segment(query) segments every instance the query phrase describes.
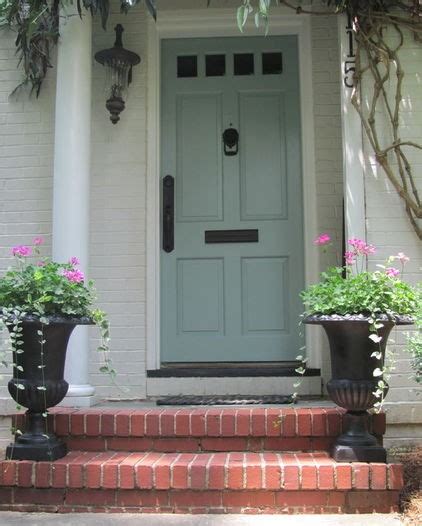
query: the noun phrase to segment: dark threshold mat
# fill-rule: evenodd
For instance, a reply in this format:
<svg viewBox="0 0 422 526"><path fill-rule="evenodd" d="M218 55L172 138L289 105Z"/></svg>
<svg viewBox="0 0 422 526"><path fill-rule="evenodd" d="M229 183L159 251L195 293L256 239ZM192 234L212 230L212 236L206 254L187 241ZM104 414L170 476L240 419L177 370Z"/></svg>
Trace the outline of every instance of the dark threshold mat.
<svg viewBox="0 0 422 526"><path fill-rule="evenodd" d="M192 395L181 396L169 396L160 398L156 402L157 405L248 405L271 404L289 404L293 402L292 395L225 395L221 396L207 395L202 396Z"/></svg>

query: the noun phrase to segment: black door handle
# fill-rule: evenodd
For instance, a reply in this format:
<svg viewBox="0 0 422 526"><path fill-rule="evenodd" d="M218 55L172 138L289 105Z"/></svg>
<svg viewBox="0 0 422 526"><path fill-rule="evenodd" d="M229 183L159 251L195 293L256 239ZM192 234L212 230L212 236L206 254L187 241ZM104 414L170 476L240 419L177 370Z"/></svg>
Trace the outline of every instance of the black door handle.
<svg viewBox="0 0 422 526"><path fill-rule="evenodd" d="M168 253L172 252L174 249L174 177L168 175L163 178L163 215L162 219L163 223L163 237L162 235L163 250Z"/></svg>

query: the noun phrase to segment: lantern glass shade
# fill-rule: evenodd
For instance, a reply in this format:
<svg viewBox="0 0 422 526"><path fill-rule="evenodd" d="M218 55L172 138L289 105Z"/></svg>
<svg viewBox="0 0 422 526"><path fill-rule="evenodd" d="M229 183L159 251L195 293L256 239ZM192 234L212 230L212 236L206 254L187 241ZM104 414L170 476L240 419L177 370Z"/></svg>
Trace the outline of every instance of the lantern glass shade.
<svg viewBox="0 0 422 526"><path fill-rule="evenodd" d="M131 65L119 59L114 58L105 64L106 70L106 76L105 85L107 96L113 97L117 97L125 99L127 95L128 81L129 70Z"/></svg>

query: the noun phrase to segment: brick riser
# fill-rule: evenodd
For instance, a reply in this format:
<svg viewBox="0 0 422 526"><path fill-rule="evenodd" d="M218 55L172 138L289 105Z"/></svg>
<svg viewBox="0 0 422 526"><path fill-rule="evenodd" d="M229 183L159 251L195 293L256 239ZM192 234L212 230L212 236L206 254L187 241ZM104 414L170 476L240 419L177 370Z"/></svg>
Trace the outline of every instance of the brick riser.
<svg viewBox="0 0 422 526"><path fill-rule="evenodd" d="M47 506L46 511L104 511L139 511L224 513L245 512L291 513L296 512L388 512L397 509L399 490L402 486L401 466L395 465L357 463L349 464L337 464L325 453L204 453L200 454L120 453L92 453L75 451L57 462L4 461L1 466L0 491L0 508L20 510L42 509L38 506Z"/></svg>
<svg viewBox="0 0 422 526"><path fill-rule="evenodd" d="M176 491L106 490L53 489L49 490L14 488L0 491L0 510L27 512L73 513L78 512L139 513L228 514L292 514L305 513L309 514L322 513L387 513L398 512L399 491L351 491L347 492L331 491L245 491L241 492L219 491Z"/></svg>
<svg viewBox="0 0 422 526"><path fill-rule="evenodd" d="M76 450L87 451L118 451L141 452L147 451L166 452L219 452L242 451L256 452L271 451L329 451L335 437L245 437L241 438L229 437L216 437L194 438L184 437L172 438L150 437L146 438L130 437L94 437L82 436L80 437L61 437L67 444L70 451Z"/></svg>
<svg viewBox="0 0 422 526"><path fill-rule="evenodd" d="M327 449L342 429L343 410L335 408L252 408L139 409L135 410L85 409L54 409L49 418L49 427L69 443L70 453L56 462L5 461L0 463L0 509L8 510L65 512L78 511L195 513L352 513L397 511L400 490L403 484L401 466L371 463L336 464L329 456ZM375 415L372 421L373 430L379 437L385 432L385 415ZM21 415L16 426L22 427Z"/></svg>
<svg viewBox="0 0 422 526"><path fill-rule="evenodd" d="M159 451L163 452L238 451L304 451L329 450L334 440L341 432L344 411L337 408L292 408L268 408L176 409L112 410L104 409L84 410L60 409L52 411L49 426L67 443L70 450L101 451ZM380 414L373 417L373 431L380 439L385 431L385 415ZM24 426L21 416L15 426L19 428Z"/></svg>

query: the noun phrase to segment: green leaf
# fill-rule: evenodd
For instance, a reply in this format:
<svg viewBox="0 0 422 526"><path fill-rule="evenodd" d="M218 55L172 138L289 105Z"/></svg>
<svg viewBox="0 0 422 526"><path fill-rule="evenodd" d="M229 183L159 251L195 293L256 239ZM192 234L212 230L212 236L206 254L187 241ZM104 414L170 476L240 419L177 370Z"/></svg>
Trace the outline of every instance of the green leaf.
<svg viewBox="0 0 422 526"><path fill-rule="evenodd" d="M237 12L237 24L240 31L243 32L243 29L246 23L248 13L247 9L245 5L242 5L238 7Z"/></svg>

